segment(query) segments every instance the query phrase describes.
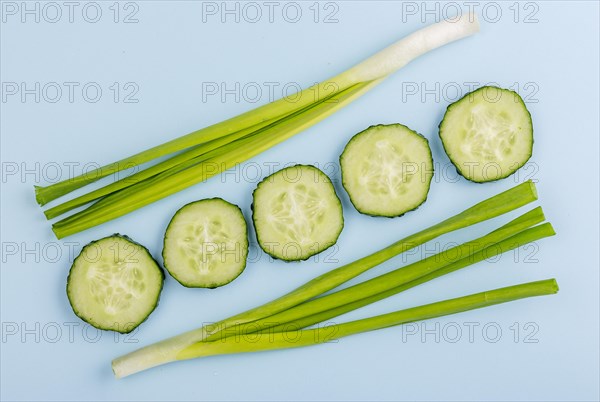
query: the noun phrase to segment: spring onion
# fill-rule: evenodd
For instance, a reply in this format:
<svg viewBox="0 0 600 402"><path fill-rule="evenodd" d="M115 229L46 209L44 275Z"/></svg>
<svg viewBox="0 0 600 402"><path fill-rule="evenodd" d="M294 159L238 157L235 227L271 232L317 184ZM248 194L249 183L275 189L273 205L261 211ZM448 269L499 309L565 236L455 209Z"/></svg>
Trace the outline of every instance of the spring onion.
<svg viewBox="0 0 600 402"><path fill-rule="evenodd" d="M113 363L113 369L119 378L151 367L176 360L179 352L192 344L202 341L211 335L226 328L262 319L292 308L335 288L366 271L399 254L442 235L498 216L527 204L537 199L537 195L533 182L525 182L479 203L454 216L424 230L396 242L382 250L324 274L306 283L295 290L268 303L221 321L217 324L196 329L138 350L117 359ZM538 222L541 211L525 214L530 217L537 215L530 223ZM516 219L512 224L521 224L523 219Z"/></svg>
<svg viewBox="0 0 600 402"><path fill-rule="evenodd" d="M439 47L468 36L478 31L478 23L475 14L466 14L452 21L443 21L417 31L342 73L306 89L290 97L280 99L225 121L213 125L70 179L44 187L36 186L36 200L43 205L111 174L171 155L171 157L135 174L49 209L45 213L49 220L91 202L91 206L54 224L53 229L58 238L65 237L116 218L220 173L270 148L322 120L368 91L394 72L421 55Z"/></svg>

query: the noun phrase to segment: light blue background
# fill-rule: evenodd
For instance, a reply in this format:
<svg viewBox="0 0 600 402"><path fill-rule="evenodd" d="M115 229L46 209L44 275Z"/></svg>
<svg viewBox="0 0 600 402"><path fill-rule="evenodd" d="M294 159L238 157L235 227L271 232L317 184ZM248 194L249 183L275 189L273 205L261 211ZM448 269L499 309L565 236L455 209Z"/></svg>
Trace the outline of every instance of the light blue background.
<svg viewBox="0 0 600 402"><path fill-rule="evenodd" d="M202 83L296 82L304 86L337 73L422 25L420 15L402 15L402 2L338 2L337 23L314 23L310 2L300 3L304 15L298 24L286 22L277 11L272 22L221 22L218 16L202 21L201 2L138 1L137 24L114 23L110 2L100 2L104 15L99 23L86 23L76 9L74 22L39 23L6 14L1 30L1 81L5 83L98 82L104 93L99 103L87 103L78 92L72 104L64 97L56 103L9 96L1 105L2 190L1 349L1 399L6 400L585 400L599 400L599 215L599 125L598 3L557 1L520 4L516 23L512 2L500 3L503 15L497 23L482 21L481 34L422 57L356 102L325 121L254 159L238 180L235 175L217 177L108 224L57 242L33 199L33 184L44 184L53 163L94 162L102 164L249 109L255 105L232 97L202 96ZM98 334L91 328L86 339L83 325L71 312L64 289L70 263L67 242L75 242L76 253L86 242L115 232L126 233L159 257L163 232L170 217L181 205L196 199L219 196L240 205L249 220L251 193L257 182L251 169L271 162L334 163L349 137L372 124L401 122L428 136L437 163L448 165L435 130L450 99L406 94L407 83L451 89L448 83L495 82L506 87L518 82L532 114L535 128L535 147L529 170L500 182L478 185L461 180L452 184L453 170L438 171L427 202L418 211L394 220L365 217L355 212L338 182L346 223L336 251L297 265L274 262L260 253L236 282L217 290L185 289L168 276L159 307L130 339L103 332L96 343L87 339ZM562 289L557 296L526 300L430 321L427 328L448 328L437 343L433 335L409 335L406 329L395 328L343 339L335 344L296 350L212 358L169 365L117 382L111 375L110 360L136 348L273 299L318 274L360 257L532 176L538 181L540 202L559 235L539 242L539 248L506 255L498 262L469 268L348 315L345 320L521 282L556 277ZM114 102L109 87L113 82L138 84L137 104ZM440 239L441 246L480 235L507 219L501 218ZM13 166L34 168L39 161L41 177L8 175ZM502 335L496 344L482 337L482 326L500 326ZM407 261L400 256L365 276L380 274ZM451 343L453 323L464 329L461 339ZM522 23L526 16L536 10L537 23ZM479 324L470 343L466 325ZM537 343L524 342L533 327ZM521 331L515 343L512 325L516 322ZM525 257L534 251L538 263L528 263ZM74 326L73 338L69 340L68 325ZM22 252L37 246L39 254ZM326 255L340 263L323 262ZM7 252L16 243L18 253ZM338 180L339 171L328 170Z"/></svg>

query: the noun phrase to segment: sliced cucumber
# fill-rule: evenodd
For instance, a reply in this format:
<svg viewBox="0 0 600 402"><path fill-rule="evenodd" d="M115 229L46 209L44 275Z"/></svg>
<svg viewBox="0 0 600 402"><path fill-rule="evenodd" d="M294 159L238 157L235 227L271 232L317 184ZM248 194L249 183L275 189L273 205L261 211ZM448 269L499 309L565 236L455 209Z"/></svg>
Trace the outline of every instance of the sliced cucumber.
<svg viewBox="0 0 600 402"><path fill-rule="evenodd" d="M313 166L303 165L296 165L276 172L259 183L253 194L253 220L259 245L267 253L276 258L288 261L304 260L330 247L335 244L343 228L343 216L341 203L329 178L321 171Z"/></svg>
<svg viewBox="0 0 600 402"><path fill-rule="evenodd" d="M448 157L455 166L458 172L467 179L476 182L487 182L502 179L512 174L526 163L532 155L533 141L533 129L531 117L522 98L515 91L489 86L485 86L470 93L448 107L440 126L439 134Z"/></svg>
<svg viewBox="0 0 600 402"><path fill-rule="evenodd" d="M142 323L157 306L164 279L164 273L145 247L122 235L116 234L90 243L83 248L71 267L67 283L67 294L74 313L83 320L96 328L124 333L130 332Z"/></svg>
<svg viewBox="0 0 600 402"><path fill-rule="evenodd" d="M349 141L340 157L342 183L356 209L361 213L374 216L397 217L420 206L426 200L433 174L433 160L427 139L421 135L401 124L372 126L356 135Z"/></svg>
<svg viewBox="0 0 600 402"><path fill-rule="evenodd" d="M196 201L186 205L177 211L167 228L164 239L163 257L165 267L176 280L186 287L215 288L229 283L239 276L245 268L248 251L248 241L247 226L243 215L239 207L219 198Z"/></svg>

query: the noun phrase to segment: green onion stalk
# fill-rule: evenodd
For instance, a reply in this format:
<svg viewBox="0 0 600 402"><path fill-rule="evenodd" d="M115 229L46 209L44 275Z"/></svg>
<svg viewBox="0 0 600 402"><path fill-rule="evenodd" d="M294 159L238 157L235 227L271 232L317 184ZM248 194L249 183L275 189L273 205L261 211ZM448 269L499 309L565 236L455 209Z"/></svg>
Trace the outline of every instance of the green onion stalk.
<svg viewBox="0 0 600 402"><path fill-rule="evenodd" d="M437 48L471 35L478 31L479 25L475 14L466 14L452 21L443 21L418 30L342 73L299 92L294 95L280 99L214 125L204 128L86 173L45 187L35 186L37 203L44 205L109 175L147 163L166 156L169 158L127 177L47 209L44 213L48 219L56 218L74 209L92 203L87 208L55 223L52 228L59 239L114 219L209 178L237 165L276 145L324 119L367 92L393 73L418 57Z"/></svg>
<svg viewBox="0 0 600 402"><path fill-rule="evenodd" d="M536 208L485 236L469 243L461 249L460 259L453 258L429 259L389 273L382 279L375 279L368 285L360 285L326 296L322 295L397 255L445 234L494 218L523 206L537 199L537 195L533 182L525 182L479 203L464 211L428 228L400 240L379 251L321 275L292 291L272 301L209 326L205 326L143 348L113 361L113 369L117 377L123 377L148 368L177 360L179 352L192 345L209 339L220 339L225 329L255 322L275 321L277 326L282 323L272 319L263 320L281 313L278 319L292 322L302 320L314 320L315 315L327 315L334 311L341 311L353 303L358 308L363 303L370 300L374 301L398 291L399 287L415 284L427 277L433 279L445 271L450 272L480 260L488 253L499 253L518 246L525 241L531 241L554 234L550 224L542 225L533 232L527 232L528 228L544 220L541 208ZM369 290L372 284L378 285L374 291Z"/></svg>

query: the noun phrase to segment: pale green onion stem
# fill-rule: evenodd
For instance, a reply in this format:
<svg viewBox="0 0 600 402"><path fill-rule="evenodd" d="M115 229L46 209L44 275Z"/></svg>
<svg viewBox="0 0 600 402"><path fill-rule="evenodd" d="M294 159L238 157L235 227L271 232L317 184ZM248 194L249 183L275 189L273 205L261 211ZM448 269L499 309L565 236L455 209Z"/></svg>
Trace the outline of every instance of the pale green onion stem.
<svg viewBox="0 0 600 402"><path fill-rule="evenodd" d="M278 100L242 114L238 116L194 132L137 154L70 179L44 187L35 186L36 199L41 206L74 190L114 173L137 166L163 156L234 134L253 126L262 124L273 119L278 119L344 91L357 85L379 81L421 55L436 48L468 36L478 31L479 27L476 16L472 14L466 14L451 22L445 21L426 27L406 37L346 71L328 80L323 81L292 96ZM49 214L54 217L63 209L57 209ZM312 119L312 125L321 119ZM80 206L84 199L80 199Z"/></svg>
<svg viewBox="0 0 600 402"><path fill-rule="evenodd" d="M175 360L178 352L189 345L202 340L216 331L235 325L253 321L270 316L293 307L335 288L366 271L399 254L442 235L499 216L529 203L537 199L534 183L528 181L481 202L446 220L396 242L377 252L319 276L285 295L265 304L219 322L212 326L199 328L145 347L116 359L113 364L114 372L120 377Z"/></svg>

